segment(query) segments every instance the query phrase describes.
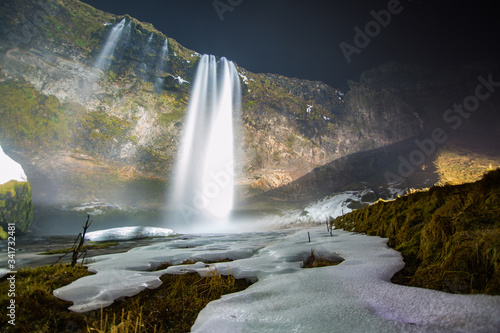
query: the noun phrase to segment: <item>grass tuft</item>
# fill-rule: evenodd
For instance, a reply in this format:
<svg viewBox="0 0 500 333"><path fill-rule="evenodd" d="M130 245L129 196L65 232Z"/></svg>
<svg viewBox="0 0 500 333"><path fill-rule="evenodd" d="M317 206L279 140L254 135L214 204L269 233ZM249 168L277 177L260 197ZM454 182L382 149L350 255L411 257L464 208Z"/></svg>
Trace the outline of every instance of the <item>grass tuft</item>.
<svg viewBox="0 0 500 333"><path fill-rule="evenodd" d="M327 258L316 254L315 250L311 248L311 252L309 256L303 262L303 268L314 268L337 265L344 261L344 259L340 257L331 258Z"/></svg>

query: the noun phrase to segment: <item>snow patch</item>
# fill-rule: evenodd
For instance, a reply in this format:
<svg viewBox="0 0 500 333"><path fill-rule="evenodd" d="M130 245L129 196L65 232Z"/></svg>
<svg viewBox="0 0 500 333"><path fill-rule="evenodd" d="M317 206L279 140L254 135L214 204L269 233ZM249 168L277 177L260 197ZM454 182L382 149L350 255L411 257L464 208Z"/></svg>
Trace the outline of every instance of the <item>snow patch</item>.
<svg viewBox="0 0 500 333"><path fill-rule="evenodd" d="M118 206L113 204L107 203L103 203L96 199L93 201L84 203L78 206L63 206L61 210L84 212L88 215L94 216L103 214L107 211L112 210L123 210Z"/></svg>
<svg viewBox="0 0 500 333"><path fill-rule="evenodd" d="M13 160L7 155L4 152L0 145L0 185L4 184L12 180L15 180L19 182L27 182L27 177L21 165Z"/></svg>
<svg viewBox="0 0 500 333"><path fill-rule="evenodd" d="M242 79L245 84L248 84L248 80L247 76L239 72L238 73L239 75Z"/></svg>
<svg viewBox="0 0 500 333"><path fill-rule="evenodd" d="M328 196L310 204L302 210L296 209L287 210L283 211L281 215L276 215L266 216L261 223L283 227L287 227L301 225L311 225L324 223L331 218L335 219L337 217L348 213L353 210L347 206L353 201L362 202L362 197L372 191L368 190L362 191L347 191ZM373 202L363 202L368 204Z"/></svg>
<svg viewBox="0 0 500 333"><path fill-rule="evenodd" d="M86 234L85 238L90 241L100 241L123 240L128 240L144 238L153 237L163 237L170 236L174 234L173 230L165 228L149 227L135 226L130 227L121 227L102 230L90 232Z"/></svg>
<svg viewBox="0 0 500 333"><path fill-rule="evenodd" d="M389 192L390 197L391 197L394 199L400 196L406 195L405 194L407 190L407 187L400 183L396 182L392 182L387 184L387 189ZM379 187L382 188L383 188L383 186Z"/></svg>
<svg viewBox="0 0 500 333"><path fill-rule="evenodd" d="M274 231L252 233L173 237L146 247L135 248L126 253L98 256L88 269L97 274L84 277L54 291L54 296L74 303L70 310L84 312L112 304L118 298L135 295L145 288L157 288L161 283L159 277L164 274L180 274L191 271L205 276L216 270L221 274L231 274L237 278L247 278L257 282L244 291L226 295L220 299L209 303L199 314L192 328L192 332L448 332L499 332L500 296L460 295L392 284L389 279L404 266L401 254L387 246L387 239L335 230L332 237L321 227ZM322 256L343 257L344 261L340 265L302 270L303 262L313 249ZM175 265L159 271L151 271L165 261ZM202 263L225 258L233 259L233 261L206 265ZM198 262L192 265L178 265L188 259Z"/></svg>
<svg viewBox="0 0 500 333"><path fill-rule="evenodd" d="M190 82L186 80L179 76L176 76L170 75L180 83L178 84L182 84L185 83L190 84Z"/></svg>

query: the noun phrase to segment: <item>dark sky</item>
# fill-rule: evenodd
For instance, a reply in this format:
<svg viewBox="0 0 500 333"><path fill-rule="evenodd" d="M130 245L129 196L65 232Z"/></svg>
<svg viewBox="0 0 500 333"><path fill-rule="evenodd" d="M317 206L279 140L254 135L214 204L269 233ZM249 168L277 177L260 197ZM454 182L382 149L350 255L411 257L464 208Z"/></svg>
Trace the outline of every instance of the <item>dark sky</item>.
<svg viewBox="0 0 500 333"><path fill-rule="evenodd" d="M481 1L393 0L345 0L341 1L295 0L82 0L94 7L118 15L128 14L144 22L151 22L156 28L185 46L198 52L224 56L252 72L276 73L292 77L313 80L320 80L338 88L343 88L347 79L358 80L362 71L370 69L392 60L437 68L470 63L481 60L498 59L499 51L499 33L498 12L491 7L494 2ZM355 47L355 26L364 31L367 24L372 28L369 44L357 48L359 53L351 53L351 63L347 62L339 45L343 42ZM375 20L370 12L387 10L389 4L393 4L390 22L385 27L368 23ZM230 8L222 13L223 21L214 7L214 3L224 4Z"/></svg>

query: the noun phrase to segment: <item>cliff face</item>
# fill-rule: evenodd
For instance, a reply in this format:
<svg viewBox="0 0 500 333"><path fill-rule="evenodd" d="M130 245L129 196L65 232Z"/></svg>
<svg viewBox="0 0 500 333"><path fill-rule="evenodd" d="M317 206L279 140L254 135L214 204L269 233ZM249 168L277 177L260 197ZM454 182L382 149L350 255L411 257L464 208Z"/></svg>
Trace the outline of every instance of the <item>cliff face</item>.
<svg viewBox="0 0 500 333"><path fill-rule="evenodd" d="M174 164L192 83L200 55L168 37L168 54L164 53L166 36L151 25L128 16L120 17L97 10L76 0L49 0L44 3L32 0L7 0L0 4L0 106L0 142L18 155L23 160L36 188L34 200L53 202L81 201L96 198L104 200L121 198L118 194L130 182L151 178L167 182ZM427 114L421 104L408 103L415 95L407 96L397 90L387 88L387 83L378 77L388 77L384 71L367 73L359 84L352 82L349 91L343 92L319 82L294 79L272 74L254 74L238 66L242 88L242 113L239 150L243 157L238 160L238 182L243 196L248 197L291 182L319 166L353 153L375 149L407 139L423 132ZM105 67L98 63L106 43L121 21L123 25L122 35L111 54L104 58ZM142 201L149 202L146 192Z"/></svg>

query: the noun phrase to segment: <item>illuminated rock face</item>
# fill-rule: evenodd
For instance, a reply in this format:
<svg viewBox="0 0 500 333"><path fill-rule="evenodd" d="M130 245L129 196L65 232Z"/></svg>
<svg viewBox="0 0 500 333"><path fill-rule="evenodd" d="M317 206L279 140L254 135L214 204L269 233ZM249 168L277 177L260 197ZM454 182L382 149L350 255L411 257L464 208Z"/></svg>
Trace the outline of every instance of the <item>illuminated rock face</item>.
<svg viewBox="0 0 500 333"><path fill-rule="evenodd" d="M7 238L7 225L14 222L17 230L26 231L33 221L33 216L31 188L26 176L21 166L4 153L0 145L0 238Z"/></svg>

